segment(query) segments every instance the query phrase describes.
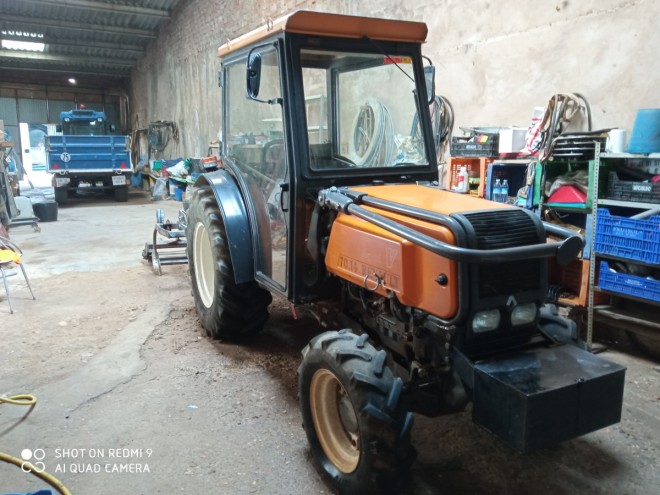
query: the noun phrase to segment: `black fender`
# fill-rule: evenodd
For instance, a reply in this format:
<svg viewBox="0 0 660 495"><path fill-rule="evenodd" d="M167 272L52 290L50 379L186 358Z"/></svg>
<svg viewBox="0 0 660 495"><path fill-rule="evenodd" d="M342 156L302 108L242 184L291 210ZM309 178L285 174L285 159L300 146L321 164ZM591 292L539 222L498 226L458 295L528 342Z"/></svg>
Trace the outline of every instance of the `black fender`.
<svg viewBox="0 0 660 495"><path fill-rule="evenodd" d="M195 183L195 187L206 185L210 186L214 194L222 216L229 247L236 285L254 281L254 268L253 243L247 209L238 185L229 172L223 169L201 175Z"/></svg>

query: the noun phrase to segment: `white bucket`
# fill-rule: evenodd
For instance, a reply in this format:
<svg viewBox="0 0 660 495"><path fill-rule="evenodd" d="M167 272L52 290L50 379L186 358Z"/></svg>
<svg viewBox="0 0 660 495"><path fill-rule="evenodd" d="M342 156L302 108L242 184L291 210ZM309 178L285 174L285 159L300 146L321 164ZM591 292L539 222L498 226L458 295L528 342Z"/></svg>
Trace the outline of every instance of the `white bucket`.
<svg viewBox="0 0 660 495"><path fill-rule="evenodd" d="M626 129L613 129L609 131L607 140L606 145L606 151L609 153L623 153L626 148Z"/></svg>

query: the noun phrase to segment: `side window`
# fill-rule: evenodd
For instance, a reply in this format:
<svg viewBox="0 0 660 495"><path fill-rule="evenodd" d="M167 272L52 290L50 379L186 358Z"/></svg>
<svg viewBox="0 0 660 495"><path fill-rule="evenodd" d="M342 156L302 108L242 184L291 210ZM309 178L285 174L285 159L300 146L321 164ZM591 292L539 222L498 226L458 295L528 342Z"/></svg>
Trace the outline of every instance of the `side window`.
<svg viewBox="0 0 660 495"><path fill-rule="evenodd" d="M228 88L229 94L225 104L230 106L227 112L227 148L229 155L233 156L240 168L247 170L254 169L258 171L261 164L261 149L269 142L283 139L282 107L278 104L266 104L250 100L246 95L246 63L244 59L228 67ZM262 53L261 94L281 96L280 79L276 50L270 50Z"/></svg>

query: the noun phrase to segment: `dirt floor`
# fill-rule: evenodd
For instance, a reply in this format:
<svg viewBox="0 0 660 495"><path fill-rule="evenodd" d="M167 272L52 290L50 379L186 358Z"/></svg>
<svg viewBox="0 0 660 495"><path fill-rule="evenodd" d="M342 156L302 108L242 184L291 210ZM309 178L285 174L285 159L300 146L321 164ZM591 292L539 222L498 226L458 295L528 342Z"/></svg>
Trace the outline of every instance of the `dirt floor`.
<svg viewBox="0 0 660 495"><path fill-rule="evenodd" d="M57 222L40 223L41 233L26 226L10 230L11 238L25 250L24 260L37 300L33 302L19 275L10 278L15 312L12 316L0 287L0 395L33 394L39 398L35 408L0 405L0 451L20 458L28 450L75 495L156 494L288 494L333 493L312 465L296 399L296 373L302 348L318 329L313 320L293 320L288 303L275 300L265 332L248 345L232 345L208 340L196 319L186 265L166 266L158 277L140 255L145 243L151 238L157 208L163 208L168 218L175 219L180 202L150 200L146 193L132 190L129 203L116 203L106 198L78 198L60 209ZM416 416L412 440L419 453L405 494L656 494L660 485L660 364L642 357L622 341L601 354L627 367L623 418L619 424L550 449L527 455L517 454L472 423L469 412L435 419ZM0 462L0 493L33 491L48 485L16 467Z"/></svg>

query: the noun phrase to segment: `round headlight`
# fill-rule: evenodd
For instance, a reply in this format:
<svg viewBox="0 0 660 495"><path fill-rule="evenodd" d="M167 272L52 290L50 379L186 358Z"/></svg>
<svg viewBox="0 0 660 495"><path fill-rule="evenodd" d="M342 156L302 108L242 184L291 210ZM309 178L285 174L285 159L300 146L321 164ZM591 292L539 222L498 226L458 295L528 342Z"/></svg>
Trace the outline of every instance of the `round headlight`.
<svg viewBox="0 0 660 495"><path fill-rule="evenodd" d="M516 306L513 310L511 314L511 324L515 326L527 324L534 322L537 316L538 310L536 304L532 302Z"/></svg>

